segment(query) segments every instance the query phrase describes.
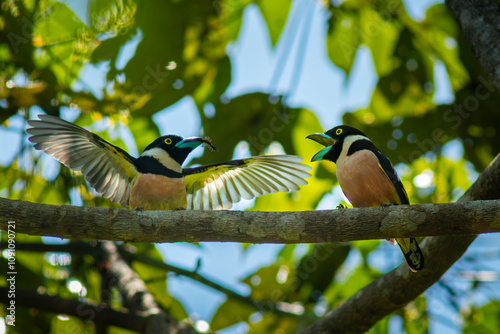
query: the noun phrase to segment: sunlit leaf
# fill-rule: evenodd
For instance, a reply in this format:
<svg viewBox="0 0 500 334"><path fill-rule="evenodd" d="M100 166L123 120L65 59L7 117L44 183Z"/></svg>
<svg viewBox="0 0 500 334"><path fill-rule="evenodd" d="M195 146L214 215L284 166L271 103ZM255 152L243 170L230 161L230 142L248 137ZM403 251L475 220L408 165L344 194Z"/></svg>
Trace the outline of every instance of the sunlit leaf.
<svg viewBox="0 0 500 334"><path fill-rule="evenodd" d="M367 8L361 12L360 19L363 23L360 27L364 28L363 39L363 44L367 45L370 48L376 72L378 76L383 76L390 72L393 69L395 60L392 55L393 55L396 42L400 32L400 26L397 21L385 19L380 14L388 15L387 11L380 13L370 8Z"/></svg>
<svg viewBox="0 0 500 334"><path fill-rule="evenodd" d="M332 24L330 27L326 42L327 45L328 55L334 64L349 74L354 61L357 50L361 42L361 37L359 25L359 16L357 12L347 12L347 11L332 17Z"/></svg>
<svg viewBox="0 0 500 334"><path fill-rule="evenodd" d="M269 31L270 38L273 45L276 44L280 36L286 22L291 4L290 0L262 0L257 2L257 4L262 13L268 27Z"/></svg>
<svg viewBox="0 0 500 334"><path fill-rule="evenodd" d="M257 309L240 301L238 301L230 298L221 304L213 316L210 325L212 331L218 331L225 328L233 325L240 322L247 322L250 315L258 311Z"/></svg>

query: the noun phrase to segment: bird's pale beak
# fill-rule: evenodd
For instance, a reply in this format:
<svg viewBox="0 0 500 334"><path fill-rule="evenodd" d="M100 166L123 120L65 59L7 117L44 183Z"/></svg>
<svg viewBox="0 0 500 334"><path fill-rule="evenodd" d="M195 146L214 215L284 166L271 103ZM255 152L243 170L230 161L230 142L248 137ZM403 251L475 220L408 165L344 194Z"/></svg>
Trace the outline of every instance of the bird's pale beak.
<svg viewBox="0 0 500 334"><path fill-rule="evenodd" d="M327 147L321 150L312 157L311 161L313 162L321 160L323 160L324 156L330 151L332 147L335 143L335 139L334 139L327 135L322 133L315 133L317 134L312 134L307 136L306 138L311 139Z"/></svg>
<svg viewBox="0 0 500 334"><path fill-rule="evenodd" d="M321 133L316 133L314 134L309 135L305 138L310 139L311 139L323 145L324 146L332 146L335 142L335 140L329 136L325 134Z"/></svg>
<svg viewBox="0 0 500 334"><path fill-rule="evenodd" d="M196 137L189 137L182 140L175 145L175 147L180 148L188 148L192 150L196 148L200 145L203 144L208 146L211 150L216 151L217 151L217 148L208 140L202 138Z"/></svg>

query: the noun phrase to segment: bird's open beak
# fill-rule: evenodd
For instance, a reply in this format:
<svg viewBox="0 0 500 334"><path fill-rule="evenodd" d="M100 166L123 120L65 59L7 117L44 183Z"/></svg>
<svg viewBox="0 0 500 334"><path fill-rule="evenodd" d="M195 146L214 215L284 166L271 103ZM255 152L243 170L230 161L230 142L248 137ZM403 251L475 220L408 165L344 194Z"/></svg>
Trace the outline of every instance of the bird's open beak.
<svg viewBox="0 0 500 334"><path fill-rule="evenodd" d="M197 137L189 137L182 140L175 145L176 147L181 148L189 148L192 150L196 148L200 145L203 144L207 146L213 151L217 151L217 149L209 140Z"/></svg>
<svg viewBox="0 0 500 334"><path fill-rule="evenodd" d="M332 146L335 142L335 140L329 136L325 134L321 133L316 133L314 134L309 135L305 138L310 139L311 139L323 145L324 146Z"/></svg>
<svg viewBox="0 0 500 334"><path fill-rule="evenodd" d="M317 134L312 134L307 136L306 138L311 139L325 146L327 146L326 147L314 155L312 159L310 160L313 162L321 160L323 160L323 157L330 151L332 146L335 144L335 140L329 136L325 134L321 133L315 133Z"/></svg>

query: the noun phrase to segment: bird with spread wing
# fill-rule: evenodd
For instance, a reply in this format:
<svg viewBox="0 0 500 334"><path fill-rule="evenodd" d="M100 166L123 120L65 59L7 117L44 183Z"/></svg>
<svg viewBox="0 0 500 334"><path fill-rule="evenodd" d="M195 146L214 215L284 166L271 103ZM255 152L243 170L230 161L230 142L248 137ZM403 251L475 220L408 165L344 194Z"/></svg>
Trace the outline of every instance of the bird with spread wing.
<svg viewBox="0 0 500 334"><path fill-rule="evenodd" d="M302 163L302 158L291 155L270 155L258 156L209 165L187 168L182 167L183 162L194 149L203 144L213 150L217 150L209 140L197 137L184 138L174 135L162 136L151 143L137 159L122 149L106 141L94 133L54 116L46 115L39 115L39 120L29 120L28 133L32 135L29 139L37 150L41 150L75 171L81 171L90 185L104 197L125 206L129 205L130 209L158 210L195 209L207 210L216 209L230 209L234 203L266 194L299 190L299 185L306 185L311 167Z"/></svg>

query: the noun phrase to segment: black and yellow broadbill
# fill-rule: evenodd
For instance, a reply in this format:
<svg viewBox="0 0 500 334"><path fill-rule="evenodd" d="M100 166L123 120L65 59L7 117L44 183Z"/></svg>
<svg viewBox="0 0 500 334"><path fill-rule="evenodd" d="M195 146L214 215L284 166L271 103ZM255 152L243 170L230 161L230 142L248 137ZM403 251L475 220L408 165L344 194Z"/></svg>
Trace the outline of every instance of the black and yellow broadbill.
<svg viewBox="0 0 500 334"><path fill-rule="evenodd" d="M383 155L364 133L352 127L343 125L332 128L324 133L312 134L306 137L313 140L327 147L315 154L311 161L328 160L337 164L336 173L337 179L344 193L354 207L366 207L379 206L383 204L409 204L409 199L401 181L389 159ZM398 238L387 240L392 244L398 243L404 255L409 268L414 272L424 268L424 257L415 238Z"/></svg>
<svg viewBox="0 0 500 334"><path fill-rule="evenodd" d="M258 156L210 165L182 169L182 164L192 150L202 144L216 151L215 146L207 139L192 137L184 139L175 135L162 136L147 146L139 158L135 158L120 148L111 144L93 133L57 117L46 115L39 115L39 120L30 120L27 132L32 135L29 140L35 144L36 149L42 150L73 170L82 172L89 184L103 196L132 209L157 210L190 209L228 209L242 198L249 199L266 194L299 190L299 185L306 185L311 167L301 163L302 158L290 155L276 155Z"/></svg>

